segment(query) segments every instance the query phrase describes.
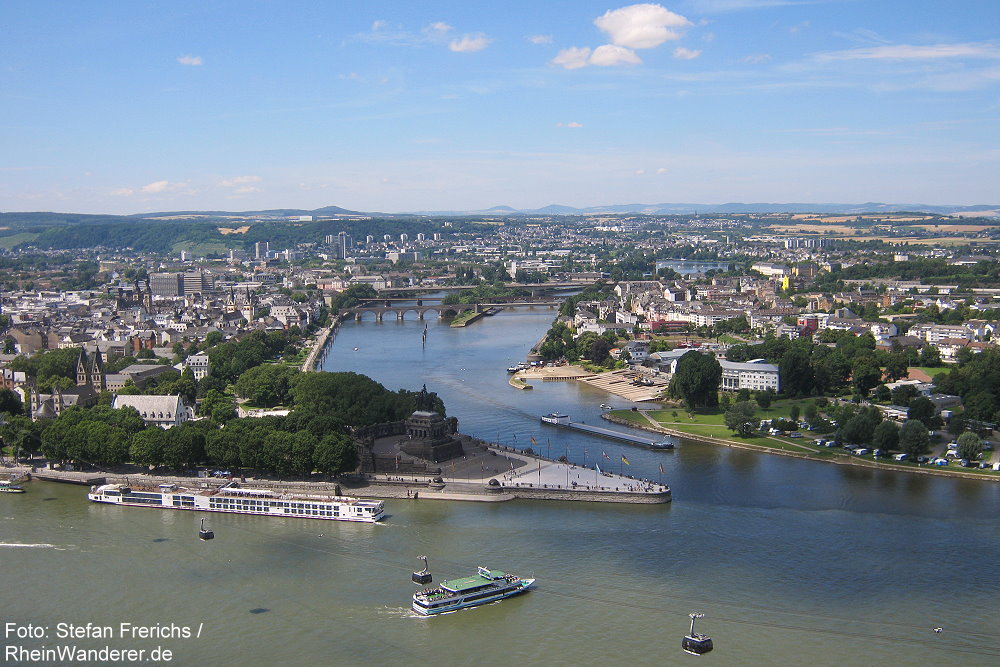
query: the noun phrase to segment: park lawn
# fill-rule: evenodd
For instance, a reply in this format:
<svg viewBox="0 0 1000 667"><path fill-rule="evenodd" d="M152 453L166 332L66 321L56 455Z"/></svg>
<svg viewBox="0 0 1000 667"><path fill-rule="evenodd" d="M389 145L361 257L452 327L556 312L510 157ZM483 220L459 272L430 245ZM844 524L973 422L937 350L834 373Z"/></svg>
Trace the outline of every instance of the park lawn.
<svg viewBox="0 0 1000 667"><path fill-rule="evenodd" d="M648 426L650 422L642 415L637 412L633 412L630 410L617 410L610 412L614 416L628 422L639 425Z"/></svg>
<svg viewBox="0 0 1000 667"><path fill-rule="evenodd" d="M950 372L955 367L944 366L946 367L912 367L929 375L932 379L936 379L937 376L943 374Z"/></svg>

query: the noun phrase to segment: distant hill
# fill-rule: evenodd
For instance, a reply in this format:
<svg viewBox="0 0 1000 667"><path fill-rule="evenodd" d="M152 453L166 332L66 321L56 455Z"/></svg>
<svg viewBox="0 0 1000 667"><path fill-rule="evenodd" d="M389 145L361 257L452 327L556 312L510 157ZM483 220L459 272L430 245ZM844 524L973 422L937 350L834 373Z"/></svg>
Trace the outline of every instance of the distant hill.
<svg viewBox="0 0 1000 667"><path fill-rule="evenodd" d="M859 204L820 203L737 203L711 204L679 203L635 204L615 204L580 208L555 204L535 209L514 209L508 206L499 206L487 211L477 210L424 211L412 213L416 215L473 215L494 214L502 209L511 215L548 215L638 214L661 215L723 214L809 213L853 215L867 213L917 212L941 215L970 214L980 213L985 216L996 217L1000 205L947 206L918 204L891 204L870 202Z"/></svg>

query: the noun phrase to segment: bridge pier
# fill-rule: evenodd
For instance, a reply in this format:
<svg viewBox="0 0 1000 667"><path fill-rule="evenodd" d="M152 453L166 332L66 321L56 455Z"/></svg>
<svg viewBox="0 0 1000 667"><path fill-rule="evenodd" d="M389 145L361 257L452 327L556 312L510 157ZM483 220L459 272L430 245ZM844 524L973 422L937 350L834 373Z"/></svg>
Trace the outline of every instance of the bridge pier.
<svg viewBox="0 0 1000 667"><path fill-rule="evenodd" d="M397 321L401 321L405 318L403 317L404 313L402 310L398 310L397 309L396 314Z"/></svg>
<svg viewBox="0 0 1000 667"><path fill-rule="evenodd" d="M354 319L356 322L360 322L362 319L361 313L360 312L356 312L354 315Z"/></svg>
<svg viewBox="0 0 1000 667"><path fill-rule="evenodd" d="M383 312L380 311L376 313L376 321L378 322L382 322L383 320Z"/></svg>
<svg viewBox="0 0 1000 667"><path fill-rule="evenodd" d="M418 312L418 320L424 320L424 317L425 311L421 310L419 311Z"/></svg>

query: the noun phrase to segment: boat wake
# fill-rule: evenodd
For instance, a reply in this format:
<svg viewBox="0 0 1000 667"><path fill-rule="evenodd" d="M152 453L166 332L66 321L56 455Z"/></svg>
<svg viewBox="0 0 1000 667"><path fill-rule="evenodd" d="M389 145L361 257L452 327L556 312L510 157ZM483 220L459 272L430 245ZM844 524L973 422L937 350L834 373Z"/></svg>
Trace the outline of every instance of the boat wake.
<svg viewBox="0 0 1000 667"><path fill-rule="evenodd" d="M413 611L412 608L406 607L385 607L377 613L381 616L404 618L424 618L426 617Z"/></svg>
<svg viewBox="0 0 1000 667"><path fill-rule="evenodd" d="M0 543L0 547L7 548L57 548L56 545L44 543Z"/></svg>

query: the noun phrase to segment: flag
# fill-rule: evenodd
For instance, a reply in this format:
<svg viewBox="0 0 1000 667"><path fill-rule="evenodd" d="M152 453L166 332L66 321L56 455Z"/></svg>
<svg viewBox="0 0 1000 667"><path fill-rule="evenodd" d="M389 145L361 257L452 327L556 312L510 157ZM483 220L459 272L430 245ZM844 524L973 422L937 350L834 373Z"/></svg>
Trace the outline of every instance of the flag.
<svg viewBox="0 0 1000 667"><path fill-rule="evenodd" d="M537 445L537 443L534 437L532 435L530 438L531 442L533 445Z"/></svg>
<svg viewBox="0 0 1000 667"><path fill-rule="evenodd" d="M630 463L627 458L623 455L621 455L621 459L622 463L629 465L630 465Z"/></svg>
<svg viewBox="0 0 1000 667"><path fill-rule="evenodd" d="M663 465L661 462L659 465L659 470L660 474L663 474L664 472Z"/></svg>
<svg viewBox="0 0 1000 667"><path fill-rule="evenodd" d="M602 451L602 454L603 458L610 460L610 457L606 452Z"/></svg>
<svg viewBox="0 0 1000 667"><path fill-rule="evenodd" d="M599 466L600 465L595 464L596 473L598 474L602 474L601 473Z"/></svg>

